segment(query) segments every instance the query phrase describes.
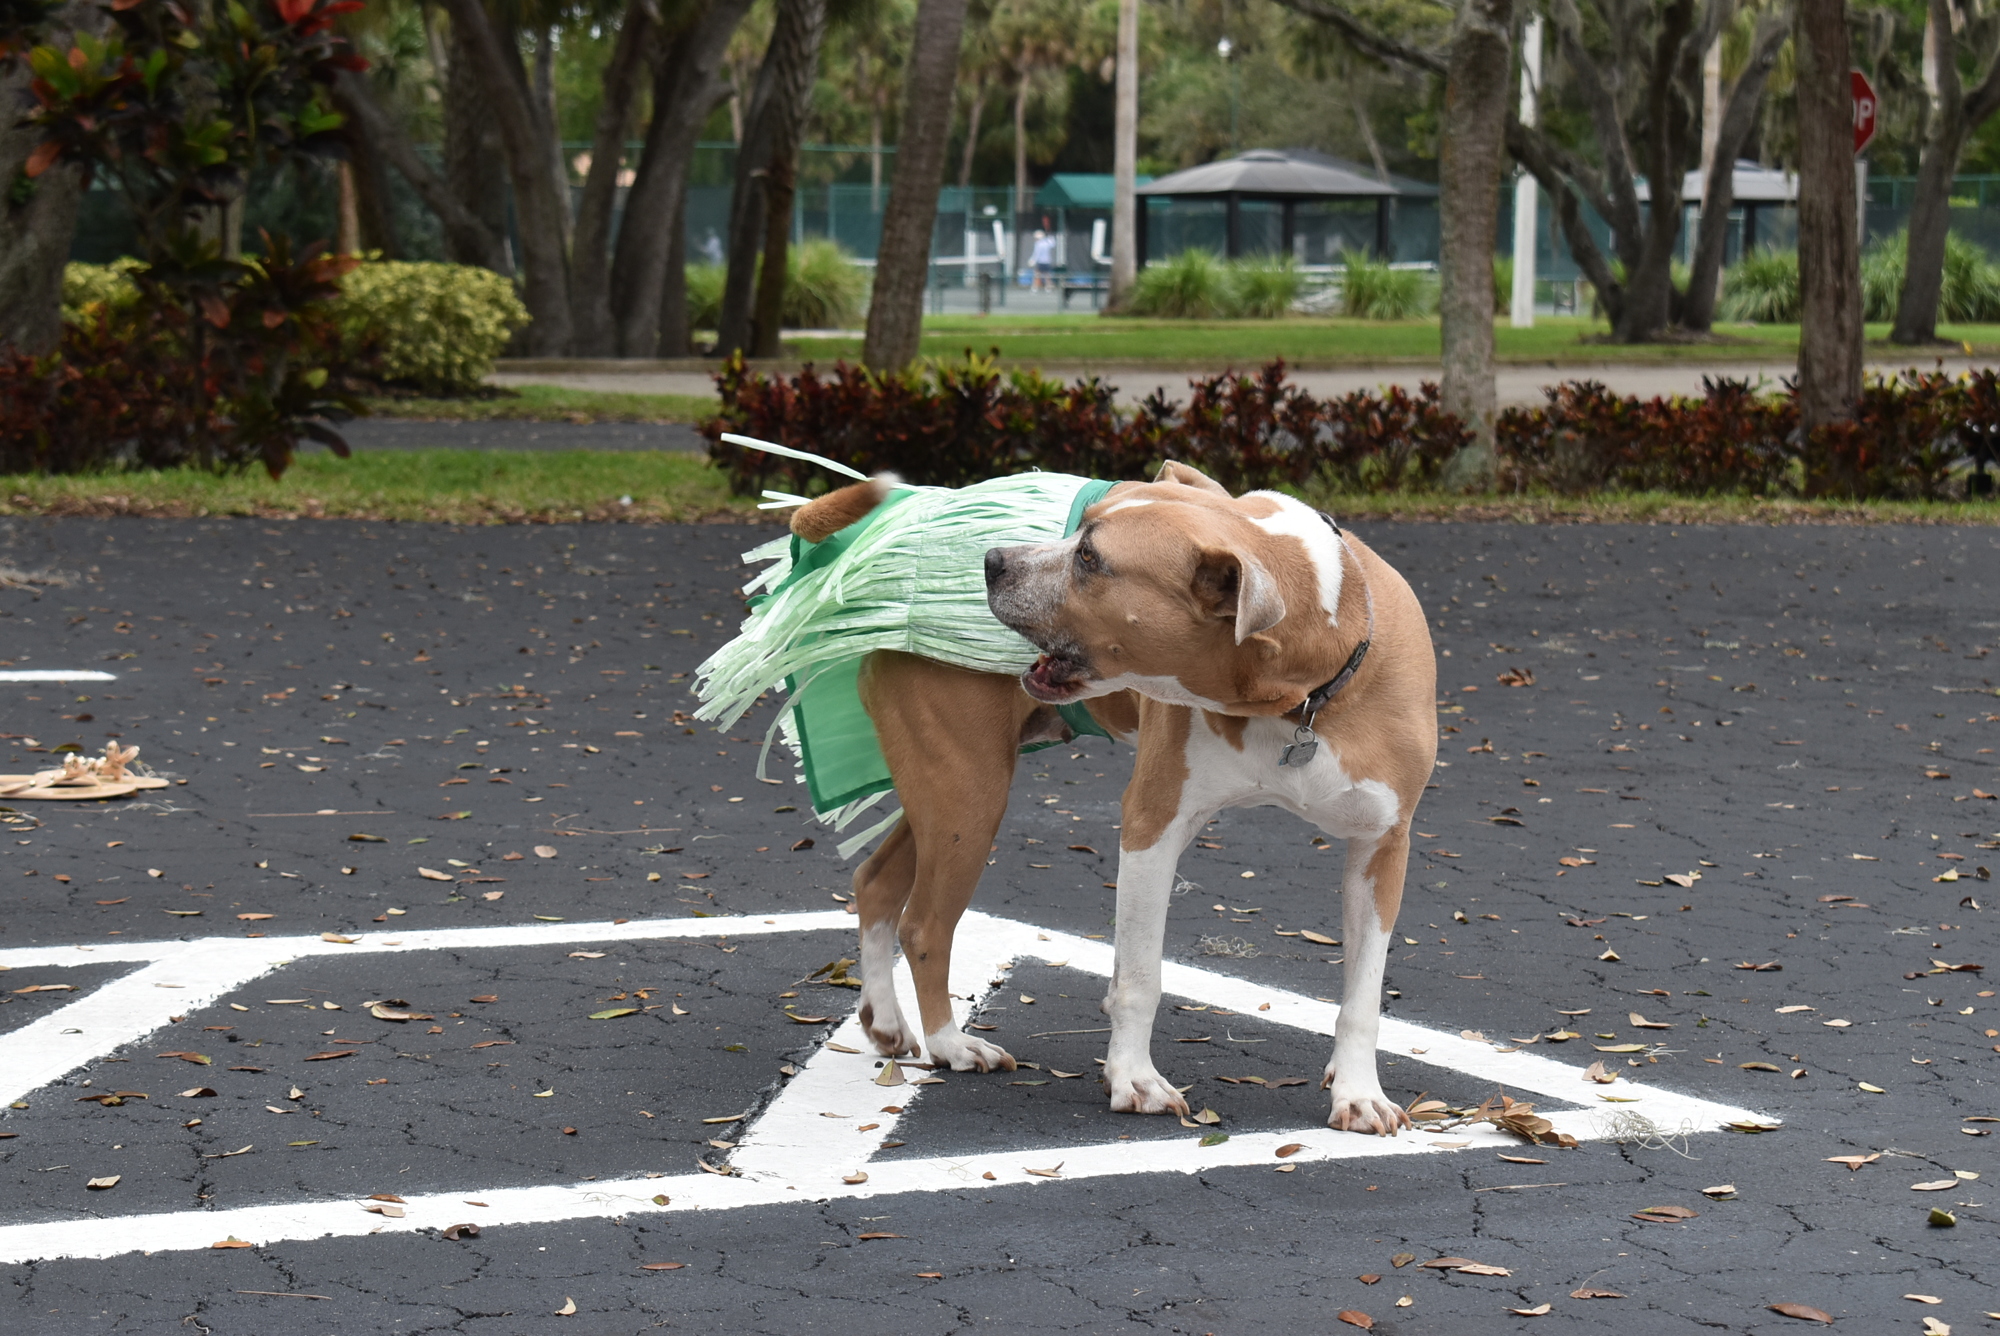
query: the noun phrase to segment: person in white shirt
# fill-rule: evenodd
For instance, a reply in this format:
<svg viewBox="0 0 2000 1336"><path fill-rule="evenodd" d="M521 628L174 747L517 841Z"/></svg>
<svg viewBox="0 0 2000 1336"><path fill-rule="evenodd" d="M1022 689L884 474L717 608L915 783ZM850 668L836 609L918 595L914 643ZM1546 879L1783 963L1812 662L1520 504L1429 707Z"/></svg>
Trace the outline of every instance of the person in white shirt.
<svg viewBox="0 0 2000 1336"><path fill-rule="evenodd" d="M1045 231L1037 230L1034 234L1031 263L1033 270L1033 290L1040 291L1053 286L1053 274L1055 259L1055 239Z"/></svg>

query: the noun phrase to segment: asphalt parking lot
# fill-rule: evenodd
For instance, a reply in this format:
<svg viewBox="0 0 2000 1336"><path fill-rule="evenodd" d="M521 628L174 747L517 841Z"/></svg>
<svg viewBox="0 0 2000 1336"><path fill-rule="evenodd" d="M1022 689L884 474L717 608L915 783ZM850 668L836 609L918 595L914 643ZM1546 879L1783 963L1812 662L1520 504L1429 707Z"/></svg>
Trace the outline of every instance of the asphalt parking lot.
<svg viewBox="0 0 2000 1336"><path fill-rule="evenodd" d="M1214 1125L1110 1115L1093 1080L1126 749L1095 740L1026 757L953 977L975 1020L1035 1068L988 1076L904 1070L896 1087L849 1044L854 993L817 970L852 954L843 865L788 783L758 782L759 716L720 732L689 721L688 675L740 616L738 554L765 533L731 526L455 528L340 522L0 520L0 673L108 671L111 681L0 681L0 769L19 774L114 736L175 782L127 800L0 809L0 1256L8 1333L1036 1332L1341 1330L1344 1312L1386 1331L1779 1332L1811 1326L1768 1307L1803 1304L1865 1331L1995 1330L2000 1046L1992 868L2000 864L2000 528L1360 526L1434 613L1443 743L1388 980L1382 1075L1391 1097L1469 1107L1504 1087L1580 1138L1564 1150L1481 1129L1425 1130L1390 1143L1327 1131L1317 1081L1341 952L1293 933L1338 934L1337 868L1306 827L1276 812L1226 813L1184 860L1156 1051Z"/></svg>

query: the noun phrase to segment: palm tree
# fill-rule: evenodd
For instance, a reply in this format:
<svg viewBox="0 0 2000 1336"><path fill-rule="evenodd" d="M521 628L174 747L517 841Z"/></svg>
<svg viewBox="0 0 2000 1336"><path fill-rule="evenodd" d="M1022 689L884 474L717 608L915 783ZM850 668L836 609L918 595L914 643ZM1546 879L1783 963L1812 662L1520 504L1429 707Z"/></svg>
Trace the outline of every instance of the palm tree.
<svg viewBox="0 0 2000 1336"><path fill-rule="evenodd" d="M919 0L905 91L897 168L885 212L863 355L864 362L874 368L899 370L917 357L920 341L923 293L954 105L953 89L967 0Z"/></svg>

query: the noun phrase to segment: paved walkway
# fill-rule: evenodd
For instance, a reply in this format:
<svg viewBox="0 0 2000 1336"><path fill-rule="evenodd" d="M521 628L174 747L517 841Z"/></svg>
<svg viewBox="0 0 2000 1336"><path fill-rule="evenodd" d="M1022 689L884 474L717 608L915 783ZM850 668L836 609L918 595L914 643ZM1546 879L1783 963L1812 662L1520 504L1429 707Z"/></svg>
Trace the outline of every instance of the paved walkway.
<svg viewBox="0 0 2000 1336"><path fill-rule="evenodd" d="M1640 396L1701 394L1704 377L1760 378L1775 385L1796 372L1793 362L1775 359L1766 361L1665 364L1646 363L1587 366L1517 365L1500 367L1496 380L1501 405L1540 403L1546 386L1568 380L1596 379L1621 393ZM705 370L621 370L608 363L606 369L541 373L497 372L490 381L497 385L547 384L587 390L693 395L712 393L713 380ZM1316 396L1327 397L1394 383L1414 388L1424 380L1436 380L1441 372L1433 365L1294 371L1291 379ZM1137 403L1160 388L1173 397L1185 398L1190 372L1131 368L1089 368L1079 365L1048 365L1044 373L1063 381L1094 373L1116 386L1122 402ZM1870 371L1888 372L1910 365L1915 358L1870 364ZM1973 364L1963 357L1945 361L1946 369L1957 370Z"/></svg>

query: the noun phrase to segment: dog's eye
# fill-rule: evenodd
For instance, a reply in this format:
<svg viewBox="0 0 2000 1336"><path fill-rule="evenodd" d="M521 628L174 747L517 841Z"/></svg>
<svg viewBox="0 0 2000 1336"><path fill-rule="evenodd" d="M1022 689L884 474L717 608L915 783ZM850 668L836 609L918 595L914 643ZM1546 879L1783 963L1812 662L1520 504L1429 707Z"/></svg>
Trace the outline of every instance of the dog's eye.
<svg viewBox="0 0 2000 1336"><path fill-rule="evenodd" d="M1094 566L1098 563L1096 554L1089 548L1080 546L1077 550L1077 560L1086 566Z"/></svg>

